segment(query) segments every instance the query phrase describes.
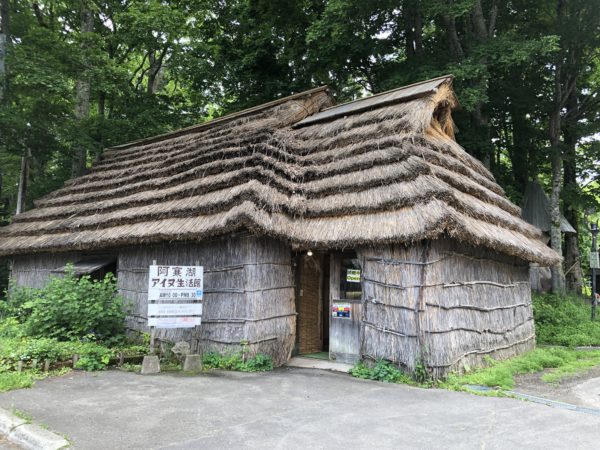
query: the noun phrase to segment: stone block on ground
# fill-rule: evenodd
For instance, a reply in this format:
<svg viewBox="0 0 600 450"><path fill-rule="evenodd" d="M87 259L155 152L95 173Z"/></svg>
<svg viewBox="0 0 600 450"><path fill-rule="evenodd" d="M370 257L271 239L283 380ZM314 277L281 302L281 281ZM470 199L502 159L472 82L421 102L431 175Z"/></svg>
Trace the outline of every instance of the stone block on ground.
<svg viewBox="0 0 600 450"><path fill-rule="evenodd" d="M198 372L202 370L202 359L201 355L194 355L190 354L186 356L183 369L185 371L194 372Z"/></svg>
<svg viewBox="0 0 600 450"><path fill-rule="evenodd" d="M152 355L146 355L143 359L141 371L142 376L143 375L160 373L160 364L158 356Z"/></svg>

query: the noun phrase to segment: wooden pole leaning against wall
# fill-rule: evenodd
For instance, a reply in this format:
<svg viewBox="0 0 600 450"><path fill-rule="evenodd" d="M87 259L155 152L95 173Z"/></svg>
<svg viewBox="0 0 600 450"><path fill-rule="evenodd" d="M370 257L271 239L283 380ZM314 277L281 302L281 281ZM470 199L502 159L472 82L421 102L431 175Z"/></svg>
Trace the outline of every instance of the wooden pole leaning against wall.
<svg viewBox="0 0 600 450"><path fill-rule="evenodd" d="M151 374L155 374L160 372L160 362L155 350L155 327L151 325L150 330L150 344L149 355L144 356L142 364L141 373L143 375ZM151 265L157 265L157 261L153 260ZM147 300L148 304L150 302L149 297Z"/></svg>

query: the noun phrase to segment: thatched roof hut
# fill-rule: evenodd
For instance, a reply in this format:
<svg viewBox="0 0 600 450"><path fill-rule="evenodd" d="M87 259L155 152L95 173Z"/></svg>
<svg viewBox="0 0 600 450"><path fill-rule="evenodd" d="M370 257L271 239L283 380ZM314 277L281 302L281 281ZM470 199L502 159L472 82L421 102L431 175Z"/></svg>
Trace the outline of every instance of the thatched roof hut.
<svg viewBox="0 0 600 450"><path fill-rule="evenodd" d="M520 209L509 201L488 170L454 141L450 110L457 104L447 76L412 88L404 88L347 105L335 106L315 114L332 101L323 87L184 130L110 149L88 174L67 182L66 186L37 201L36 208L15 217L12 224L0 230L0 255L56 251L88 250L115 246L147 244L153 242L195 240L244 228L287 241L300 248L343 248L366 244L411 242L448 235L468 243L547 265L555 261L557 256L539 241L540 231L520 219Z"/></svg>
<svg viewBox="0 0 600 450"><path fill-rule="evenodd" d="M286 313L294 317L299 310L302 281L292 275L304 262L285 258L309 249L321 255L320 286L336 280L335 266L322 263L332 254L345 250L357 251L364 274L370 261L379 259L385 271L363 280L363 302L367 302L367 283L387 287L381 297L395 301L391 291L406 288L401 278L386 280L385 270L402 268L404 249L442 246L457 255L462 247L467 258L487 260L503 267L518 267L519 278L529 262L551 265L560 257L540 241L541 231L520 218L520 209L509 201L489 171L455 142L451 111L457 104L450 77L441 77L335 107L326 87L314 89L190 128L108 149L87 175L68 181L64 187L37 201L36 208L15 217L12 224L0 230L0 255L18 255L13 273L18 272L18 261L36 261L39 268L50 256L110 252L121 255L124 249L172 248L212 241L219 236L239 236L239 232L258 237L262 250L277 247L277 264L288 264L289 274L277 285L293 298ZM364 310L360 346L363 357L370 338L366 322L384 330L370 351L413 368L418 358L422 358L424 339L415 337L414 354L404 359L381 350L390 331L402 327L386 323L394 314L369 321ZM281 362L287 358L296 338L292 336L277 359ZM256 250L245 252L240 264L260 260ZM417 273L413 288L425 286L426 275ZM508 294L513 283L509 278L496 282ZM430 250L413 255L425 267ZM457 362L438 364L440 373L457 367ZM336 289L332 284L326 294L320 291L318 298L328 295L333 303ZM140 271L148 262L149 254L136 263ZM481 324L471 317L472 327L481 335ZM247 322L236 336L248 336ZM469 282L461 275L446 281ZM214 263L229 267L236 265L230 261ZM127 269L119 256L119 271ZM485 276L470 268L474 278ZM426 303L426 296L419 294L416 298ZM527 330L534 332L529 318ZM293 321L285 325L293 330ZM280 301L275 295L272 305Z"/></svg>

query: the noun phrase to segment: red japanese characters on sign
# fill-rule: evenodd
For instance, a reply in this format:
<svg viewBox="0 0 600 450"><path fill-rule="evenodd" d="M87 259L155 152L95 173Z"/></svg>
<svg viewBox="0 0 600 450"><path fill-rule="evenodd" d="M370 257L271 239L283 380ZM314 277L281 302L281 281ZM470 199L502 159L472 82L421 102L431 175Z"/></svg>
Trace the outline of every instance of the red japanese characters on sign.
<svg viewBox="0 0 600 450"><path fill-rule="evenodd" d="M203 266L180 266L150 265L149 270L148 299L148 325L160 328L183 328L192 327L200 324L202 308L201 302L203 298Z"/></svg>

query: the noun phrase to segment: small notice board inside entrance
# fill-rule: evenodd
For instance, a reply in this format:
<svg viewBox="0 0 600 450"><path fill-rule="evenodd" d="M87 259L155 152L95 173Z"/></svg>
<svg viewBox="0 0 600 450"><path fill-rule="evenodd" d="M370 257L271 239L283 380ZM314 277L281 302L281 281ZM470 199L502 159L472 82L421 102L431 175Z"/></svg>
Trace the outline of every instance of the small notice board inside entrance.
<svg viewBox="0 0 600 450"><path fill-rule="evenodd" d="M180 266L150 265L149 270L148 299L148 325L157 328L190 328L201 324L203 293L203 266Z"/></svg>

